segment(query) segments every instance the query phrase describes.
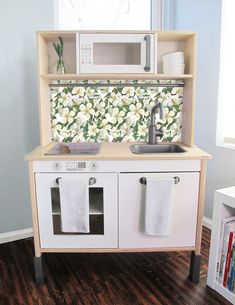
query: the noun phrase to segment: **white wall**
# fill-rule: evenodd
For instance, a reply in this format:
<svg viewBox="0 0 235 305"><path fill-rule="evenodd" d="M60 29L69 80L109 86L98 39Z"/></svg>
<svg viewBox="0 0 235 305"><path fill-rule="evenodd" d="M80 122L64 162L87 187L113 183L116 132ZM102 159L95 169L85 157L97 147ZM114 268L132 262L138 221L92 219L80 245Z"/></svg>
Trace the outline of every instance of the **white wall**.
<svg viewBox="0 0 235 305"><path fill-rule="evenodd" d="M218 92L219 55L220 39L221 2L222 0L176 0L175 6L176 10L175 19L175 30L192 30L198 32L198 47L197 70L197 83L196 106L196 126L195 141L197 145L206 151L212 154L213 159L208 162L206 190L205 215L207 217L212 218L213 203L215 190L221 188L235 185L235 150L218 147L216 145L216 130L217 114Z"/></svg>
<svg viewBox="0 0 235 305"><path fill-rule="evenodd" d="M28 180L27 164L24 160L24 155L38 145L39 141L37 97L36 60L36 46L35 31L46 29L53 29L53 1L41 0L0 0L0 7L0 97L0 131L1 135L0 154L0 233L32 227Z"/></svg>

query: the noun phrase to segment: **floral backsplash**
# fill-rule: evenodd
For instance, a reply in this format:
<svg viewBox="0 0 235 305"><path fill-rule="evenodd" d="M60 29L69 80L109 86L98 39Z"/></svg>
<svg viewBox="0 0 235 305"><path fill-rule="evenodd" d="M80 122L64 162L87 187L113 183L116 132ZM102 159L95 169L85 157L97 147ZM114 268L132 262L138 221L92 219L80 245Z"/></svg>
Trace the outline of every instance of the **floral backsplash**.
<svg viewBox="0 0 235 305"><path fill-rule="evenodd" d="M55 87L51 86L51 120L52 140L60 142L82 142L87 141L91 142L98 141L121 142L134 141L143 142L147 140L148 128L150 120L150 113L152 106L159 102L163 104L163 119L159 121L159 115L156 113L157 128L162 128L164 133L163 141L180 141L181 137L182 105L183 88L178 86L183 81L80 81L75 83L83 86L70 86L76 81L71 81L66 85ZM163 86L157 87L153 87L160 84ZM175 86L169 88L169 84Z"/></svg>

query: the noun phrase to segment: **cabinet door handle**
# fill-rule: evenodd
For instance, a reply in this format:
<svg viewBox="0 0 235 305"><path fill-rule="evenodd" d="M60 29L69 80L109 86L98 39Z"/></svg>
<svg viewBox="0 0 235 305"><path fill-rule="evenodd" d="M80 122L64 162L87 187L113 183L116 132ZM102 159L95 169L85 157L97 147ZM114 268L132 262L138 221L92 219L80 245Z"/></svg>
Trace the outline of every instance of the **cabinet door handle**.
<svg viewBox="0 0 235 305"><path fill-rule="evenodd" d="M89 177L89 185L94 185L97 181L95 177L91 177L90 179ZM59 185L59 180L62 179L61 177L57 177L55 180L58 185Z"/></svg>
<svg viewBox="0 0 235 305"><path fill-rule="evenodd" d="M150 35L146 35L144 38L146 42L146 66L144 67L144 71L147 72L149 72L151 68L151 58L150 60L151 56L151 37Z"/></svg>
<svg viewBox="0 0 235 305"><path fill-rule="evenodd" d="M146 177L141 177L140 179L140 183L144 185L148 184L147 183L147 181ZM180 181L180 178L178 176L174 176L176 177L173 177L175 185L176 183L177 185Z"/></svg>

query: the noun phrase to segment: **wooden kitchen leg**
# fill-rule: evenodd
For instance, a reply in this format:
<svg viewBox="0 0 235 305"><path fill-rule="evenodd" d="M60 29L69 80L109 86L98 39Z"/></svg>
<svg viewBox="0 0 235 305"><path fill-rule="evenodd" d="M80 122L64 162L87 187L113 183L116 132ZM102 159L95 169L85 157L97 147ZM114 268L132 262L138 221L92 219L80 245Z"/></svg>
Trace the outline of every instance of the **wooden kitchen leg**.
<svg viewBox="0 0 235 305"><path fill-rule="evenodd" d="M189 279L194 283L198 283L200 278L200 271L201 259L201 255L196 255L194 251L191 252L191 257L190 270Z"/></svg>
<svg viewBox="0 0 235 305"><path fill-rule="evenodd" d="M43 273L44 265L44 261L42 253L41 256L37 257L36 255L34 258L34 263L35 275L35 279L37 284L43 284L44 282L44 271Z"/></svg>

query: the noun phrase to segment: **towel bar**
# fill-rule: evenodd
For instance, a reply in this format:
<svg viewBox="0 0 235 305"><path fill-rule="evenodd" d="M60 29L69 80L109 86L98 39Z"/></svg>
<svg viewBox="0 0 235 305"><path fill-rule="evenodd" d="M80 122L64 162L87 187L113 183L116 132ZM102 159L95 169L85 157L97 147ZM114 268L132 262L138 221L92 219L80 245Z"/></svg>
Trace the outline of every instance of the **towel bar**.
<svg viewBox="0 0 235 305"><path fill-rule="evenodd" d="M147 184L147 180L146 177L141 177L140 179L140 183L146 185ZM180 182L180 178L177 176L176 176L172 178L176 181L173 183L178 184Z"/></svg>
<svg viewBox="0 0 235 305"><path fill-rule="evenodd" d="M91 177L90 179L89 177L89 185L94 185L96 182L96 178L95 177ZM59 185L59 180L63 178L60 177L57 177L55 180L58 185Z"/></svg>

